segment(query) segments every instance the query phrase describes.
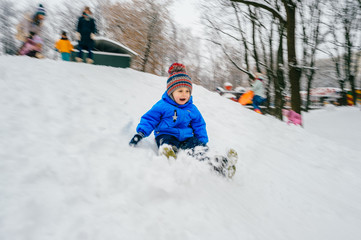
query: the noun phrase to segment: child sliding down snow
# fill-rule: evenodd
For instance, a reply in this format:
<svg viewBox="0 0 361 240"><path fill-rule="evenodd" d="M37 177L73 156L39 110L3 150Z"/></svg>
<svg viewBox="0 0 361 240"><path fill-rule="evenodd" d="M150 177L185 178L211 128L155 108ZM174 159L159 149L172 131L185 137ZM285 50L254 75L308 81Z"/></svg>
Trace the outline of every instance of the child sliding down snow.
<svg viewBox="0 0 361 240"><path fill-rule="evenodd" d="M214 169L221 174L231 178L235 172L235 165L237 158L237 154L233 149L227 154L228 158L216 157L212 160L207 156L208 146L207 147L208 138L206 128L206 124L201 114L193 102L191 94L192 92L192 83L191 79L187 74L184 65L179 63L173 63L168 70L169 76L167 83L167 89L160 100L146 113L142 116L140 122L137 127L137 132L130 142L130 146L136 146L141 139L150 135L154 129L155 140L159 149L159 154L166 156L168 158L172 157L175 159L180 149L187 150L188 154L193 156L200 161L206 160L210 162Z"/></svg>
<svg viewBox="0 0 361 240"><path fill-rule="evenodd" d="M40 58L44 58L42 54L41 53L43 42L41 38L37 35L31 32L29 36L26 41L20 49L19 51L19 55L26 55L31 57Z"/></svg>

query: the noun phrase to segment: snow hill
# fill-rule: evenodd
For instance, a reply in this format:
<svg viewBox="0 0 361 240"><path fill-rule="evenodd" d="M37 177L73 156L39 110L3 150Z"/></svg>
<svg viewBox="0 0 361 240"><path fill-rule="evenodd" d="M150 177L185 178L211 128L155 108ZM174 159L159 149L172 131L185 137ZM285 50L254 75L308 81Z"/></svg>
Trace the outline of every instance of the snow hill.
<svg viewBox="0 0 361 240"><path fill-rule="evenodd" d="M194 86L194 101L206 120L210 141L209 146L216 153L224 153L229 146L235 148L240 155L236 175L232 181L228 181L209 171L206 165L184 156L175 162L169 162L158 155L153 136L143 140L137 148L130 148L128 144L142 115L160 98L166 87L166 78L139 72L133 70L49 60L40 60L23 57L0 56L0 240L107 240L134 239L167 240L210 239L275 240L359 240L361 235L361 148L351 147L323 137L296 126L290 126L269 116L262 116L199 86ZM353 118L359 122L361 112L352 107Z"/></svg>

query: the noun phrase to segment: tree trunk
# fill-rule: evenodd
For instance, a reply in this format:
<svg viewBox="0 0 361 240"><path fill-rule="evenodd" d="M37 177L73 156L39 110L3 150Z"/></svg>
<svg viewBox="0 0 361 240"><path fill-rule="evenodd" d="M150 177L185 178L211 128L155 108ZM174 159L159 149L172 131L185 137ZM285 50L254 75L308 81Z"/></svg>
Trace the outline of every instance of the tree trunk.
<svg viewBox="0 0 361 240"><path fill-rule="evenodd" d="M356 105L357 99L356 91L355 86L355 79L354 75L350 75L349 78L350 85L351 87L351 91L353 99L353 105Z"/></svg>
<svg viewBox="0 0 361 240"><path fill-rule="evenodd" d="M250 6L249 8L249 14L251 19L252 27L252 37L253 51L253 55L255 62L256 66L256 70L257 72L261 72L259 61L258 53L257 49L256 36L256 16L254 12L253 13Z"/></svg>
<svg viewBox="0 0 361 240"><path fill-rule="evenodd" d="M156 13L152 18L152 20L149 27L147 35L147 41L145 50L143 60L142 67L142 71L144 72L146 71L146 67L148 62L151 51L153 39L154 30L156 25L158 21L158 17Z"/></svg>
<svg viewBox="0 0 361 240"><path fill-rule="evenodd" d="M250 69L249 65L248 52L249 52L248 47L247 40L245 36L244 35L241 25L241 22L238 13L239 12L237 7L232 1L232 6L234 10L237 21L237 23L240 34L241 35L244 48L244 61L246 65L246 70L249 71Z"/></svg>
<svg viewBox="0 0 361 240"><path fill-rule="evenodd" d="M314 69L309 70L311 71L310 74L306 74L307 80L307 98L306 102L305 111L308 112L310 104L310 92L312 85L313 78L315 71ZM312 65L311 67L313 67Z"/></svg>
<svg viewBox="0 0 361 240"><path fill-rule="evenodd" d="M283 23L280 27L279 30L279 38L280 40L277 55L277 78L275 78L274 86L275 92L275 100L274 102L275 106L275 110L274 114L278 119L282 120L283 116L282 114L282 110L284 107L284 102L283 91L285 86L284 75L283 66L284 68L283 51L283 37L285 28Z"/></svg>
<svg viewBox="0 0 361 240"><path fill-rule="evenodd" d="M287 19L285 21L279 11L276 11L274 7L270 6L268 1L263 1L266 3L264 4L258 1L236 0L230 0L233 2L238 2L257 7L262 8L271 13L281 21L287 23L287 48L289 71L289 77L291 85L291 103L292 109L300 115L301 111L300 85L301 70L297 64L295 36L296 20L296 4L291 0L282 0L282 3L286 11Z"/></svg>
<svg viewBox="0 0 361 240"><path fill-rule="evenodd" d="M287 39L288 57L289 71L289 75L291 86L291 108L296 112L300 114L301 112L300 84L301 70L298 66L296 55L295 31L296 21L296 7L285 4L285 6L287 13Z"/></svg>

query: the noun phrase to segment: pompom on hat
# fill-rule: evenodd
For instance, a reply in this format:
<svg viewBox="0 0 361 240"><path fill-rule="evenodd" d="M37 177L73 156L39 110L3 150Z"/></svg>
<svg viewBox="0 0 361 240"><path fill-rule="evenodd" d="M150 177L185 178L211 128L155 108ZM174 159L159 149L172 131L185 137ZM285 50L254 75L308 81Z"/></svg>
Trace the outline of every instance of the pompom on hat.
<svg viewBox="0 0 361 240"><path fill-rule="evenodd" d="M174 63L169 67L168 74L169 72L169 77L167 81L167 92L168 96L172 97L172 93L177 89L182 87L186 87L187 88L192 92L192 82L191 78L187 75L184 65L179 63Z"/></svg>
<svg viewBox="0 0 361 240"><path fill-rule="evenodd" d="M36 15L44 15L45 17L46 13L44 6L41 4L39 4L39 7L37 9Z"/></svg>

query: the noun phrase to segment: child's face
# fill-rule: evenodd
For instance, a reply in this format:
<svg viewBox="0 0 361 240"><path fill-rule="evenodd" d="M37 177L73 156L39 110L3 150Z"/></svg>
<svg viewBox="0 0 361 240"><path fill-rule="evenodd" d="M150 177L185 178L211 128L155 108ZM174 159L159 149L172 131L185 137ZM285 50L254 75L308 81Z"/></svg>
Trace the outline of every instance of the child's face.
<svg viewBox="0 0 361 240"><path fill-rule="evenodd" d="M45 18L45 16L41 14L38 14L38 19L40 20L44 20Z"/></svg>
<svg viewBox="0 0 361 240"><path fill-rule="evenodd" d="M189 89L185 87L183 87L176 89L172 94L174 99L176 103L180 105L185 105L183 104L187 103L190 98L191 94Z"/></svg>

